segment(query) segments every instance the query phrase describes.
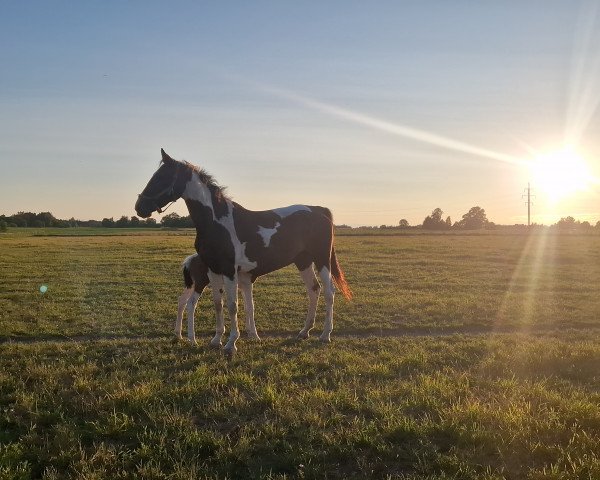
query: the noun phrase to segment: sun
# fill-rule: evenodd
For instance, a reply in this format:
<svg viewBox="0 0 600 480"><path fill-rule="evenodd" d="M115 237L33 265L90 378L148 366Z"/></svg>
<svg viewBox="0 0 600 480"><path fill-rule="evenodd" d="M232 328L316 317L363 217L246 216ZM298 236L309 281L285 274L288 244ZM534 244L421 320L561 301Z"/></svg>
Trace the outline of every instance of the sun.
<svg viewBox="0 0 600 480"><path fill-rule="evenodd" d="M573 195L587 188L592 182L593 177L585 160L573 147L567 146L559 150L537 156L531 164L530 169L532 184L539 192L544 194L553 202L557 202L565 198Z"/></svg>

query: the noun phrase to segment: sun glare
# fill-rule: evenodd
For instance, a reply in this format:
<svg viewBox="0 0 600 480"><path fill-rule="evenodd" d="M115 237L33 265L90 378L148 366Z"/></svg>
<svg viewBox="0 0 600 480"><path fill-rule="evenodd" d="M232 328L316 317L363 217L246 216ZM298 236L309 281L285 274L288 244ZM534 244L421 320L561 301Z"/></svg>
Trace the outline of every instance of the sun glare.
<svg viewBox="0 0 600 480"><path fill-rule="evenodd" d="M532 183L538 191L544 194L553 202L557 202L567 197L586 189L592 181L592 176L587 163L583 157L575 150L571 147L565 147L563 149L540 155L531 163L531 171Z"/></svg>

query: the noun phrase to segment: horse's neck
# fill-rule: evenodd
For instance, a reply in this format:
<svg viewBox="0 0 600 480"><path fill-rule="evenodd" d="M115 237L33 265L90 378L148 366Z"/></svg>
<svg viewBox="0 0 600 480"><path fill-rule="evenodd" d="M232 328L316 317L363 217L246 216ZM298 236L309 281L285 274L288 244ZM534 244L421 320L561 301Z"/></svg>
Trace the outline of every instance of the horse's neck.
<svg viewBox="0 0 600 480"><path fill-rule="evenodd" d="M198 233L204 235L209 234L214 224L214 220L228 214L229 205L231 202L227 200L215 198L214 191L209 188L205 183L201 181L197 175L194 175L186 187L183 197L185 201L192 220Z"/></svg>

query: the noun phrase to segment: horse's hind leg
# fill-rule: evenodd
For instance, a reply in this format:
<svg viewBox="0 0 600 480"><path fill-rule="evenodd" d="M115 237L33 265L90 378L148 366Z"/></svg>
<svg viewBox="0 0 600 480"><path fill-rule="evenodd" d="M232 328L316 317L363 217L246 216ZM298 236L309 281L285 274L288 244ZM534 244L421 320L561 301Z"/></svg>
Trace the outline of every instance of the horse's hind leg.
<svg viewBox="0 0 600 480"><path fill-rule="evenodd" d="M299 272L306 287L309 300L309 306L304 328L299 333L297 337L299 339L305 339L309 337L310 331L314 326L318 301L321 287L315 275L312 265Z"/></svg>

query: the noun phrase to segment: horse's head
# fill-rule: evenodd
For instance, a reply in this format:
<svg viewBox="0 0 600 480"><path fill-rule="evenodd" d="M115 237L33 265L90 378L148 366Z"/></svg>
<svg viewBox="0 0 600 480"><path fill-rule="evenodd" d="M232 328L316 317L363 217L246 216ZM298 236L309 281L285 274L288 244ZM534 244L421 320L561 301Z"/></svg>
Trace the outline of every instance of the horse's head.
<svg viewBox="0 0 600 480"><path fill-rule="evenodd" d="M135 207L137 215L142 218L147 218L155 211L162 214L162 209L168 204L177 200L182 195L188 180L185 175L184 163L178 161L172 158L161 148L162 160L161 165L152 177L142 192L138 197Z"/></svg>

